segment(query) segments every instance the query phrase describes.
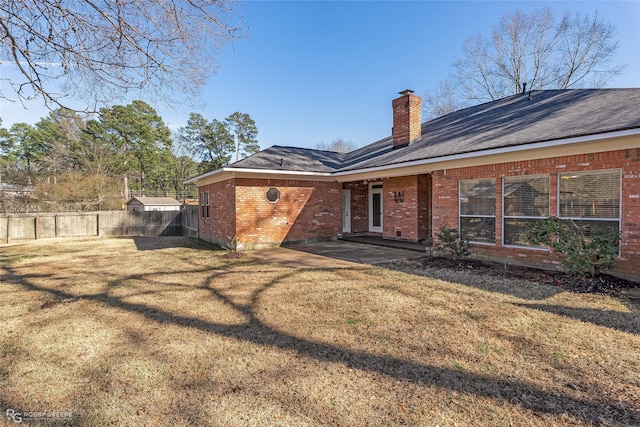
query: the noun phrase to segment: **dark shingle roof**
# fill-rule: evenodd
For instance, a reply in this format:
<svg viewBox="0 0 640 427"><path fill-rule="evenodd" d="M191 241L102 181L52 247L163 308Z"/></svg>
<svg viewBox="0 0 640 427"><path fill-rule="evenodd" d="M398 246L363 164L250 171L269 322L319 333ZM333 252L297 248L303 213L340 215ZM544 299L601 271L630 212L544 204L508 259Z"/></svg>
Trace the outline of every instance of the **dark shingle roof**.
<svg viewBox="0 0 640 427"><path fill-rule="evenodd" d="M640 127L640 89L576 89L568 90L531 91L531 97L521 94L457 111L423 123L421 138L405 148L393 150L391 136L351 153L343 165L343 170L383 166L418 160L560 139L597 134Z"/></svg>
<svg viewBox="0 0 640 427"><path fill-rule="evenodd" d="M416 141L405 147L394 150L391 136L346 154L291 147L274 146L229 166L233 168L244 168L312 172L333 172L393 165L411 161L430 159L459 154L597 134L630 129L640 128L640 88L626 89L579 89L534 91L529 94L520 94L457 111L426 122L422 124L422 136Z"/></svg>
<svg viewBox="0 0 640 427"><path fill-rule="evenodd" d="M346 155L341 153L301 148L294 147L272 146L253 155L228 166L234 168L263 169L289 171L328 173L334 172L341 167Z"/></svg>

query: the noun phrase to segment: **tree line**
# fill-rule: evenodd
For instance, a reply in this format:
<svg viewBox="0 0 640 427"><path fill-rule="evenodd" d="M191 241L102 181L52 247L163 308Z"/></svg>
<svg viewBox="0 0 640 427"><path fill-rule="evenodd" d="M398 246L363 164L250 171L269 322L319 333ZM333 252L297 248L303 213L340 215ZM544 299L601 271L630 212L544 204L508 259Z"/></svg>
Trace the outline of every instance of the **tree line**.
<svg viewBox="0 0 640 427"><path fill-rule="evenodd" d="M196 189L183 183L186 179L226 165L241 158L259 151L258 130L254 120L246 113L235 112L223 120L208 120L198 113L191 113L187 125L172 133L155 109L144 101L136 100L128 104L103 108L95 115L85 118L73 111L63 108L54 110L34 124L16 123L7 128L0 126L0 212L43 211L62 211L71 210L88 211L121 209L125 200L134 195L168 196L180 199L196 196Z"/></svg>

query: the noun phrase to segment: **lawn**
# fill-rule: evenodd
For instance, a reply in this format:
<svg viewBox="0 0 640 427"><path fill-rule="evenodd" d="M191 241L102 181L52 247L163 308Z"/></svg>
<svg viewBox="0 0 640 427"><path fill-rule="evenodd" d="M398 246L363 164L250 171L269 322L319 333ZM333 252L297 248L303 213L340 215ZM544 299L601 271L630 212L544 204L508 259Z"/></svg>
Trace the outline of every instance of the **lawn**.
<svg viewBox="0 0 640 427"><path fill-rule="evenodd" d="M350 265L339 268L296 268L266 261L252 253L236 258L192 238L103 238L42 241L0 248L0 409L3 422L12 423L5 411L62 425L289 426L320 425L348 426L383 425L465 426L640 425L640 325L638 308L609 295L569 293L558 287L470 272L451 279L436 269L430 277L371 266Z"/></svg>

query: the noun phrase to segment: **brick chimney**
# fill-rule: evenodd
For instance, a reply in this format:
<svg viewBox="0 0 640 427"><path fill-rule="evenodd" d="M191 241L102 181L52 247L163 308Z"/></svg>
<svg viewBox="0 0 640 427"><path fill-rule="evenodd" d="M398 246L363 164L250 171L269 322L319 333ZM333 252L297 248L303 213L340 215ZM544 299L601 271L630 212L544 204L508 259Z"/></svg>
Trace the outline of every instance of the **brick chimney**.
<svg viewBox="0 0 640 427"><path fill-rule="evenodd" d="M421 136L421 106L422 102L421 97L414 95L414 91L408 89L398 93L400 97L392 101L393 117L393 126L392 130L393 144L394 148L404 147L413 142Z"/></svg>

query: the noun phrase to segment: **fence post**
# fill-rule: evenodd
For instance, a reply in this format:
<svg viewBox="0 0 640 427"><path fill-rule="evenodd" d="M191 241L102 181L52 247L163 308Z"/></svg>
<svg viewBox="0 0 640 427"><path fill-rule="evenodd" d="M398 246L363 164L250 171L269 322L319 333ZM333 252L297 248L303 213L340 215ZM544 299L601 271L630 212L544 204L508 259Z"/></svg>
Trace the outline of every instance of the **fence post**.
<svg viewBox="0 0 640 427"><path fill-rule="evenodd" d="M7 244L9 244L11 239L10 233L11 227L11 220L12 216L8 214L7 219Z"/></svg>

